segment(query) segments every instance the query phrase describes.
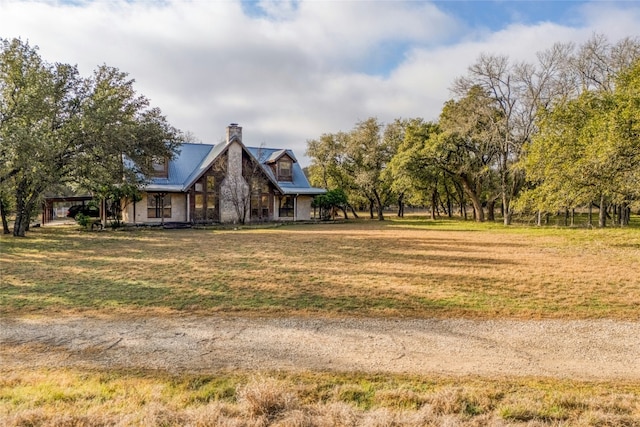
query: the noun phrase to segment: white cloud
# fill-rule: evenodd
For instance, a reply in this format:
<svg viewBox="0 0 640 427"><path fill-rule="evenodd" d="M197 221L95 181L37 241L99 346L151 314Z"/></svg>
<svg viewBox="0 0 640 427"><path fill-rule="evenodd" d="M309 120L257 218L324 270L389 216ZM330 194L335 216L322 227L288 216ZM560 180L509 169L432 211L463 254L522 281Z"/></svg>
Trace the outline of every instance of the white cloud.
<svg viewBox="0 0 640 427"><path fill-rule="evenodd" d="M306 141L324 133L351 129L357 121L373 115L386 122L398 117L423 117L429 120L437 118L442 104L450 97L448 89L454 78L463 74L481 52L502 53L518 60L532 59L535 53L559 41L584 41L595 32L604 33L614 41L624 36L635 35L640 27L640 7L625 5L620 9L606 1L583 6L572 27L547 22L534 25L511 24L496 32L464 22L425 2L376 2L264 1L253 6L262 7L262 14L246 15L237 1L181 1L156 2L122 0L83 2L75 4L39 1L19 2L0 0L0 37L18 37L40 47L41 55L48 61L78 64L82 74L87 75L101 63L117 67L137 80L136 88L164 112L175 126L194 133L202 142L215 143L221 141L227 123L236 122L243 126L246 144L291 147L303 161Z"/></svg>

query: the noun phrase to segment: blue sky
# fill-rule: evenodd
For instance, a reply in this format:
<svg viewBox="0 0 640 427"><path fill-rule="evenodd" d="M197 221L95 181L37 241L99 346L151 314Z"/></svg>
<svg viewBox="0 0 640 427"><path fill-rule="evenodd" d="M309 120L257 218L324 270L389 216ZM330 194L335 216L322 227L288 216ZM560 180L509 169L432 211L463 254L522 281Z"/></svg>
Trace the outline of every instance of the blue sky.
<svg viewBox="0 0 640 427"><path fill-rule="evenodd" d="M484 25L494 31L499 30L512 23L517 22L530 25L546 21L569 24L575 23L574 20L577 10L583 2L579 1L557 1L547 0L545 1L441 1L433 2L438 6L474 26Z"/></svg>
<svg viewBox="0 0 640 427"><path fill-rule="evenodd" d="M582 43L594 34L605 34L611 42L640 34L640 1L416 1L304 0L300 1L180 0L85 0L70 2L51 0L12 1L0 0L0 38L20 37L39 47L45 61L77 64L82 74L87 76L100 64L106 63L128 73L136 82L136 87L179 128L191 132L198 141L215 144L223 139L225 126L233 122L243 125L245 144L293 149L304 164L306 140L318 138L321 134L351 129L357 122L373 116L386 123L398 117L421 117L436 120L444 102L452 96L449 89L454 79L463 75L481 53L508 55L513 61L535 61L535 54L559 42Z"/></svg>

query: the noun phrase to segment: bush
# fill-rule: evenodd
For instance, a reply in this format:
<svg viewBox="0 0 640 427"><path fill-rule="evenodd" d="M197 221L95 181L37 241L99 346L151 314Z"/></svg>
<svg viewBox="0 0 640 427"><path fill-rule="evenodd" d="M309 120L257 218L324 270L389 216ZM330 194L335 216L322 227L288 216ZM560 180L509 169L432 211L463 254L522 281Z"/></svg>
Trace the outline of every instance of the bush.
<svg viewBox="0 0 640 427"><path fill-rule="evenodd" d="M82 213L78 213L74 218L78 224L84 228L88 228L89 225L92 218Z"/></svg>

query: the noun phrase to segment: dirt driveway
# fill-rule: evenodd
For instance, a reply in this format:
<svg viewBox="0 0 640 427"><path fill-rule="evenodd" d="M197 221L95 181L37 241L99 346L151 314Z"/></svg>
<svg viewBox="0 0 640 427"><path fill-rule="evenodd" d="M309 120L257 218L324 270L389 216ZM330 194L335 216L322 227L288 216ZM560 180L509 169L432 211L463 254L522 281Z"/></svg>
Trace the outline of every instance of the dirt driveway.
<svg viewBox="0 0 640 427"><path fill-rule="evenodd" d="M132 319L64 318L57 319L0 319L0 365L4 368L35 366L108 368L131 367L158 369L174 372L209 372L221 369L358 371L427 374L509 376L544 376L562 378L611 380L616 379L640 380L640 322L592 321L509 321L331 319L286 318L272 319L211 317L165 317Z"/></svg>

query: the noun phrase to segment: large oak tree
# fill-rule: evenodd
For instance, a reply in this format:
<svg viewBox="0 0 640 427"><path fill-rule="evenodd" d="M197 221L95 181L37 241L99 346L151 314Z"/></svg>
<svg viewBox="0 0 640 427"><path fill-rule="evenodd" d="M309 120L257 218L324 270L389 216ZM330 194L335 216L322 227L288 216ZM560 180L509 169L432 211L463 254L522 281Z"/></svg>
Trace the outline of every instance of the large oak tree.
<svg viewBox="0 0 640 427"><path fill-rule="evenodd" d="M82 78L75 66L60 63L50 64L41 58L37 49L19 39L0 41L0 187L3 194L13 193L16 218L13 232L14 236L23 236L46 190L63 185L91 191L101 187L123 183L135 183L149 173L153 158L173 157L181 141L181 133L170 125L157 108L150 108L148 99L136 93L127 74L106 65L98 67L90 78Z"/></svg>

